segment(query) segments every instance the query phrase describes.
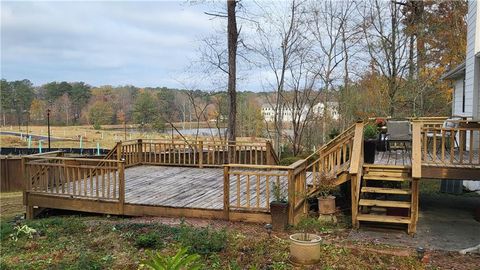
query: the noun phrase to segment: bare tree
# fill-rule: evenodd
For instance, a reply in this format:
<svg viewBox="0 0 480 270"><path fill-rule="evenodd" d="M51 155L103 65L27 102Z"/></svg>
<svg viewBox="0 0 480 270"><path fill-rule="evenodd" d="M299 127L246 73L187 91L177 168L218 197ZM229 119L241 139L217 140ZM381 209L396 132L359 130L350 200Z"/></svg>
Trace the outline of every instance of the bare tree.
<svg viewBox="0 0 480 270"><path fill-rule="evenodd" d="M340 77L341 72L336 70L341 67L340 64L349 61L345 59L346 52L349 48L346 44L345 40L347 36L345 31L347 22L350 18L354 4L350 1L343 2L343 1L338 2L336 1L328 0L313 3L311 20L309 26L311 32L318 46L317 61L319 64L319 71L323 85L322 89L323 93L322 132L322 140L325 140L327 127L327 115L329 111L330 93L333 88L334 81ZM348 70L345 70L345 76L348 76Z"/></svg>
<svg viewBox="0 0 480 270"><path fill-rule="evenodd" d="M319 115L317 109L321 91L315 91L316 82L319 77L318 71L316 68L316 62L311 54L311 46L305 45L307 46L296 52L298 61L296 65L289 70L291 79L289 81L288 85L291 90L285 96L285 104L291 114L292 134L287 136L292 145L292 151L294 156L298 155L302 150L302 141L304 132L308 126L310 126Z"/></svg>
<svg viewBox="0 0 480 270"><path fill-rule="evenodd" d="M281 147L283 132L283 121L285 104L284 99L285 87L288 73L295 61L295 54L303 45L305 37L302 33L304 29L303 14L301 8L305 2L292 0L288 5L288 10L284 11L281 6L272 4L270 8L257 4L262 13L256 25L257 35L251 47L265 62L265 67L269 69L274 78L274 82L269 82L267 91L275 90L275 94L273 99L267 96L267 101L273 109L274 113L274 119L273 123L274 133L274 144L277 155L281 156Z"/></svg>
<svg viewBox="0 0 480 270"><path fill-rule="evenodd" d="M384 77L387 83L386 96L388 100L388 110L386 113L391 116L395 115L395 111L397 100L397 95L401 87L401 81L409 67L407 57L408 47L407 45L409 41L408 37L403 31L401 21L403 17L400 6L393 1L385 2L374 0L364 4L362 12L364 20L363 32L367 50L369 54L372 67Z"/></svg>
<svg viewBox="0 0 480 270"><path fill-rule="evenodd" d="M236 116L237 112L236 105L236 65L237 51L238 39L239 33L237 29L236 12L237 0L227 0L227 6L228 22L227 26L228 46L228 90L229 104L228 127L228 138L229 144L232 143L234 144L236 140ZM235 146L229 148L229 161L233 162L234 158L234 154Z"/></svg>

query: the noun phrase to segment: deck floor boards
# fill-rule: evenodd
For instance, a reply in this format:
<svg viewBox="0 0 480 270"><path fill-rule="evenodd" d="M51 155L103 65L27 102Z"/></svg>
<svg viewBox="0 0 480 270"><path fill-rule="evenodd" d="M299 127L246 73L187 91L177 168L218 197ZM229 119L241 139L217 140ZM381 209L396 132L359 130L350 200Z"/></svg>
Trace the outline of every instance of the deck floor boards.
<svg viewBox="0 0 480 270"><path fill-rule="evenodd" d="M460 154L457 148L455 150L453 158L453 163L450 162L451 158L450 152L445 151L443 161L440 150L437 153L435 157L431 151L427 152L426 160L422 160L422 165L426 166L447 167L475 167L480 165L480 157L478 151L474 151L471 155L471 161L470 158L470 151L463 151L463 159L460 163ZM411 166L411 148L407 151L403 150L394 150L382 152L377 151L375 158L375 164L392 165ZM423 148L422 150L422 158L424 155Z"/></svg>
<svg viewBox="0 0 480 270"><path fill-rule="evenodd" d="M129 168L125 170L125 184L126 188L125 199L125 203L148 205L156 205L174 207L210 209L223 209L223 168L204 168L157 166L139 166ZM231 175L230 180L230 201L232 206L237 206L237 191L236 176ZM250 206L254 208L257 204L256 187L257 181L255 176L250 176ZM258 199L260 208L267 206L265 177L261 177L259 188L260 195ZM247 191L246 176L240 178L240 206L246 206L247 202L246 197ZM283 189L286 189L287 183L286 171L285 176L281 176L280 180ZM275 178L271 177L269 187L272 188ZM270 191L270 197L273 198L273 192Z"/></svg>

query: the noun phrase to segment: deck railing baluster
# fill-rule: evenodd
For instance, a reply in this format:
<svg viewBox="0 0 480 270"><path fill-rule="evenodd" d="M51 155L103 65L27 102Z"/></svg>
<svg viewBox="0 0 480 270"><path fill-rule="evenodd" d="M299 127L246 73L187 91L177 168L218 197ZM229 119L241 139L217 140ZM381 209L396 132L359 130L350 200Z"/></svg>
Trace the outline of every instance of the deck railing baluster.
<svg viewBox="0 0 480 270"><path fill-rule="evenodd" d="M470 133L469 136L469 163L472 164L473 162L473 154L474 150L473 139L474 135L473 130L470 130L469 133Z"/></svg>

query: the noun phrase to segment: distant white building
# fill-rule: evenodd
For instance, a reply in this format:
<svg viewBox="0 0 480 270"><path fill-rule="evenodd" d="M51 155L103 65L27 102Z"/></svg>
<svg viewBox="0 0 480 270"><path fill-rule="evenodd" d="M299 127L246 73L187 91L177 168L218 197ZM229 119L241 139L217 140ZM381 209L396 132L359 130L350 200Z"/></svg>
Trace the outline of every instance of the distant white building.
<svg viewBox="0 0 480 270"><path fill-rule="evenodd" d="M274 107L268 104L264 104L262 107L261 112L266 122L274 122L276 114ZM327 111L332 119L337 120L339 119L338 102L327 102ZM323 116L324 111L325 107L324 103L320 102L313 106L312 111L314 115L319 117ZM285 107L282 112L283 116L282 119L283 122L291 122L293 119L293 111L289 108ZM309 107L305 106L302 110L300 114L300 120L303 121L306 119Z"/></svg>
<svg viewBox="0 0 480 270"><path fill-rule="evenodd" d="M339 113L339 106L338 102L327 102L327 112L330 118L334 120L338 120L340 116ZM313 107L314 114L322 117L325 109L325 107L324 103L320 102Z"/></svg>

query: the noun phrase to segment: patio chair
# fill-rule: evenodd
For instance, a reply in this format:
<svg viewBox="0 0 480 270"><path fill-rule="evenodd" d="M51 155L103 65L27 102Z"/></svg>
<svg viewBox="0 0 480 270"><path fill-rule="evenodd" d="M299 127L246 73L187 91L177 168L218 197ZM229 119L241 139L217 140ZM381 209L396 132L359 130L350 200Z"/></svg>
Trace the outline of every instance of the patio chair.
<svg viewBox="0 0 480 270"><path fill-rule="evenodd" d="M406 120L391 120L387 121L387 132L386 139L389 145L389 149L391 149L391 143L402 143L406 152L407 150L408 152L406 143L411 143L412 138L411 133L410 126L410 122Z"/></svg>
<svg viewBox="0 0 480 270"><path fill-rule="evenodd" d="M458 128L459 124L460 123L455 120L461 120L461 118L454 117L447 119L446 119L442 125L442 129ZM447 144L450 140L450 139L453 134L454 143L454 147L459 147L459 145L457 141L455 132L449 131L451 130L446 130L445 133L446 144L445 145L445 149L447 149ZM427 138L427 146L428 146L433 143L434 137L437 139L441 140L442 136L442 133L434 133L430 131L426 134Z"/></svg>

